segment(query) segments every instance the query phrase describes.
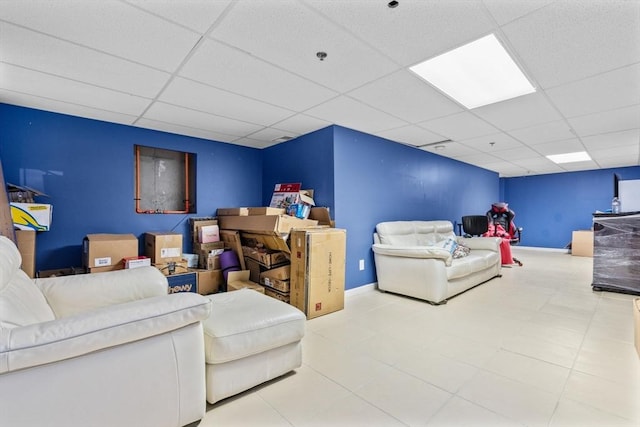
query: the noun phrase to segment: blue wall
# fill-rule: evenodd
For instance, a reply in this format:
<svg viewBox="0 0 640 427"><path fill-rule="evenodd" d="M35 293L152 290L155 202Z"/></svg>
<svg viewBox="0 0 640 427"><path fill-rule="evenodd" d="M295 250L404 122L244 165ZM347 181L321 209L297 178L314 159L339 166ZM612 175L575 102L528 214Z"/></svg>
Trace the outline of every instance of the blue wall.
<svg viewBox="0 0 640 427"><path fill-rule="evenodd" d="M501 198L509 203L510 208L516 213L515 222L517 226L523 228L521 244L525 246L557 248L565 248L571 241L573 230L591 229L592 223L592 213L597 210L605 211L611 208L611 200L613 196L613 177L615 172L623 179L640 179L640 167L606 169L501 179L501 184L504 188Z"/></svg>
<svg viewBox="0 0 640 427"><path fill-rule="evenodd" d="M302 182L302 189L313 189L316 206L329 207L333 214L334 206L333 127L328 127L286 142L262 150L263 158L263 186L262 190L264 207L269 205L275 184L280 183L293 183Z"/></svg>
<svg viewBox="0 0 640 427"><path fill-rule="evenodd" d="M132 233L138 237L147 231L175 230L184 234L184 252L191 252L188 224L188 216L214 216L218 207L258 206L262 204L262 156L260 150L172 134L7 105L0 103L0 156L6 181L19 185L25 185L42 191L51 197L41 197L37 202L54 204L52 231L37 233L37 270L81 266L81 246L83 237L90 233ZM136 214L134 204L134 144L144 145L195 153L197 157L197 213L192 215L169 214L165 215Z"/></svg>
<svg viewBox="0 0 640 427"><path fill-rule="evenodd" d="M378 222L398 220L430 220L439 219L457 222L464 215L483 213L499 198L499 179L496 173L377 137L341 127L334 126L335 207L336 227L347 229L347 255L346 278L347 288L353 288L376 281L372 249L372 235ZM365 271L359 271L359 259L365 259Z"/></svg>

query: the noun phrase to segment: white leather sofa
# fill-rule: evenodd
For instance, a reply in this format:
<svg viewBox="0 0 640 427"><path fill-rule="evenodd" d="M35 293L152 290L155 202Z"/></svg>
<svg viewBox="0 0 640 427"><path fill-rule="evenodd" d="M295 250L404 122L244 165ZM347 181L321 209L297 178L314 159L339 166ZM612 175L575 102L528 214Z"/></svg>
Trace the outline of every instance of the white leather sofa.
<svg viewBox="0 0 640 427"><path fill-rule="evenodd" d="M492 237L463 238L455 235L451 221L392 221L379 223L376 227L373 246L378 288L383 291L387 291L425 300L434 304L444 304L450 298L501 274L500 239ZM451 250L451 240L470 248L469 254L461 258L454 258Z"/></svg>
<svg viewBox="0 0 640 427"><path fill-rule="evenodd" d="M57 427L92 426L179 427L198 421L205 413L205 370L202 321L210 314L210 300L198 294L184 293L169 295L166 278L154 267L112 272L32 280L20 269L21 257L12 241L0 235L0 426L38 426Z"/></svg>

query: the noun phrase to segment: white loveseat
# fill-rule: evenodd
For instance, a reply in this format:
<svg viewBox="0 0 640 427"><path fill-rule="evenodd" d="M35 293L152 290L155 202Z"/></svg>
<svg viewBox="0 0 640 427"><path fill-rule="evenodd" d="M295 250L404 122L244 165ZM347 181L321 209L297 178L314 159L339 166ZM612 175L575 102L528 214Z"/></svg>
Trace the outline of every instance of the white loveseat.
<svg viewBox="0 0 640 427"><path fill-rule="evenodd" d="M203 418L206 409L205 394L204 352L202 320L209 316L210 301L201 295L188 293L167 295L167 279L154 267L112 272L32 280L20 269L21 257L12 241L0 235L0 397L0 426L42 426L53 427L96 426L175 427L187 425Z"/></svg>
<svg viewBox="0 0 640 427"><path fill-rule="evenodd" d="M465 238L454 235L451 221L392 221L379 223L376 227L373 247L378 287L381 291L387 291L425 300L434 304L446 303L449 298L500 275L501 270L500 239L491 237ZM458 242L470 249L469 254L461 258L454 258L451 249L452 241Z"/></svg>

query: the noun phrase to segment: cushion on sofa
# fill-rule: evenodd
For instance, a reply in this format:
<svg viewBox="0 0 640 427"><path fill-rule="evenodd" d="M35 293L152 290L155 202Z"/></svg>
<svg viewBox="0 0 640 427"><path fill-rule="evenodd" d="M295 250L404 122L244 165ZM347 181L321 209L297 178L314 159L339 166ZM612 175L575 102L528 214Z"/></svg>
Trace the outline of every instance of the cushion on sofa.
<svg viewBox="0 0 640 427"><path fill-rule="evenodd" d="M469 255L463 258L454 259L451 265L446 268L447 279L449 280L461 278L476 272L484 270L493 266L499 261L500 256L497 252L481 250L477 250L475 251L471 251Z"/></svg>
<svg viewBox="0 0 640 427"><path fill-rule="evenodd" d="M443 240L450 238L455 238L452 222L447 221L394 221L379 223L376 227L376 231L381 242L379 243L400 246L432 246Z"/></svg>
<svg viewBox="0 0 640 427"><path fill-rule="evenodd" d="M9 284L0 290L0 328L10 328L48 321L56 319L54 314L41 292L37 288L31 279L21 270L17 270Z"/></svg>

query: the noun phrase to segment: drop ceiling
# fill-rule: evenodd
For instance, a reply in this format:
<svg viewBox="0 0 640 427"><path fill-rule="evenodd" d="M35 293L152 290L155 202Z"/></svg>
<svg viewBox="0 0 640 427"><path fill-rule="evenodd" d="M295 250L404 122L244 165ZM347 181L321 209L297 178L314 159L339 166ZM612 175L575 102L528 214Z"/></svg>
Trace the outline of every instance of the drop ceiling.
<svg viewBox="0 0 640 427"><path fill-rule="evenodd" d="M284 137L296 137L333 124L340 125L498 172L502 177L509 177L640 165L640 0L400 0L397 8L389 8L385 0L98 0L0 0L0 102L258 148L274 145ZM492 33L496 34L537 89L535 93L470 110L453 101L409 71L410 66ZM582 150L589 152L592 161L555 165L544 156ZM316 57L319 50L328 53L324 61Z"/></svg>

